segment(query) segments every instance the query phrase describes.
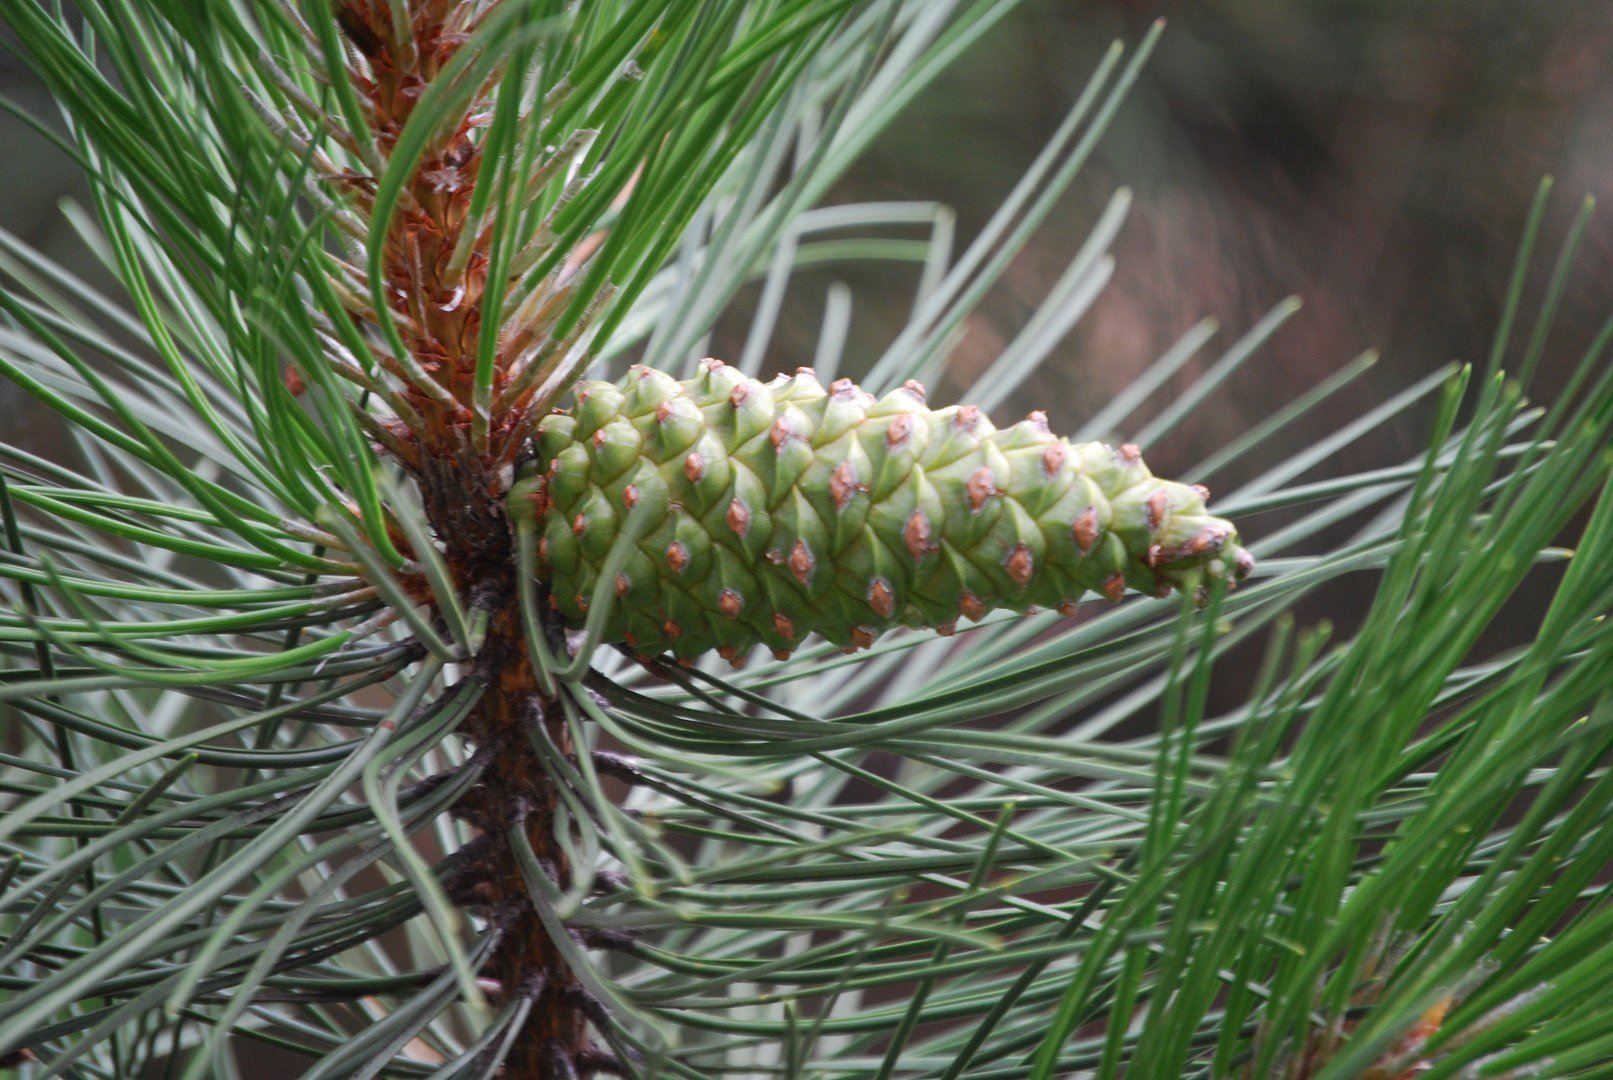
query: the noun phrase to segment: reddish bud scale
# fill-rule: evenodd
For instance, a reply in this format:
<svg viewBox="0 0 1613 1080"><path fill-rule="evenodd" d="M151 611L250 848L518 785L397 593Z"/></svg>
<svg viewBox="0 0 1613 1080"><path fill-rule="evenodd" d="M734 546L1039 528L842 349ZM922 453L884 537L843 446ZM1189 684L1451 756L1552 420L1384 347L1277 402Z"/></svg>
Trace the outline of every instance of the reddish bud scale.
<svg viewBox="0 0 1613 1080"><path fill-rule="evenodd" d="M519 489L541 486L544 499L513 498L510 513L536 517L542 535L541 564L568 624L581 624L582 608L564 598L590 595L628 513L641 504L650 518L622 573L634 588L618 592L604 634L648 657L669 650L682 660L712 649L737 660L758 644L784 655L812 632L841 647L864 648L892 626L929 627L948 634L959 617L976 620L997 609L1055 608L1066 613L1087 592L1118 600L1128 588L1154 595L1179 589L1198 595L1212 578L1241 579L1253 564L1230 523L1206 513L1203 490L1152 477L1135 446L1075 445L1052 434L1042 413L999 431L973 406L929 410L916 383L876 399L841 379L826 390L808 368L765 384L710 360L688 382L638 367L622 383L584 383L577 393L587 404L542 418L537 429L539 464Z"/></svg>

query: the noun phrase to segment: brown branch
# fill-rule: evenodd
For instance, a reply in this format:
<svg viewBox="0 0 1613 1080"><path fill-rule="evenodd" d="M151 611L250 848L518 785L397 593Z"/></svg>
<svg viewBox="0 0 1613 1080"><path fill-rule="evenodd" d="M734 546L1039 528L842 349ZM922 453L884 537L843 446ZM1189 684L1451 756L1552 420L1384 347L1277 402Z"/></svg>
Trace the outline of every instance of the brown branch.
<svg viewBox="0 0 1613 1080"><path fill-rule="evenodd" d="M477 746L482 775L453 812L482 834L455 854L445 885L453 901L498 923L504 936L482 973L505 1001L531 999L501 1074L514 1080L557 1080L620 1071L616 1058L597 1049L589 1035L611 1021L577 978L534 907L507 837L519 829L559 889L571 887L568 853L556 835L557 781L533 746L534 724L562 758L575 753L558 703L544 696L526 646L516 585L514 545L503 507L514 465L527 450L529 424L522 402L505 401L510 351L496 357L490 440L480 449L472 443L470 422L486 280L488 222L466 220L482 164L479 131L491 107L486 98L473 100L429 142L407 181L381 243L382 288L408 355L379 361L402 405L396 419L369 426L370 434L415 477L427 518L461 597L489 616L489 629L474 666L488 688L460 731ZM406 25L396 24L389 0L346 0L337 7L340 25L356 54L349 73L373 125L372 138L383 157L391 152L420 95L466 41L465 6L442 0L412 0ZM633 949L632 940L582 936L584 947ZM404 369L425 373L432 385L421 386L403 375ZM368 199L353 199L353 212L368 213ZM355 176L351 188L363 193L364 178Z"/></svg>

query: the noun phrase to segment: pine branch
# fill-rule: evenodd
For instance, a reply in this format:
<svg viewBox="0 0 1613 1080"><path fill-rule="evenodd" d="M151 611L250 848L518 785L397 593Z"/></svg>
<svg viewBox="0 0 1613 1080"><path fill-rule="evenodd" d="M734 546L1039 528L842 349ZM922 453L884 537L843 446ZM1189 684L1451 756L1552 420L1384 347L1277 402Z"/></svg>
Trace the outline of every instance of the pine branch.
<svg viewBox="0 0 1613 1080"><path fill-rule="evenodd" d="M1547 201L1539 201L1489 369L1427 379L1356 420L1326 424L1327 395L1370 363L1345 370L1200 466L1261 474L1205 511L1203 490L1147 476L1135 451L1084 442L1127 430L1162 439L1294 311L1287 302L1212 360L1185 395L1150 401L1214 336L1196 328L1067 444L1036 419L995 430L988 409L921 403L913 394L1075 178L1160 32L1108 55L998 212L955 252L950 215L932 204L820 205L849 161L1010 5L796 0L606 3L313 1L301 7L84 3L80 26L29 0L0 0L18 42L69 117L67 144L91 179L100 253L129 296L112 301L0 234L0 373L56 418L60 453L0 445L0 699L15 717L0 765L0 1056L18 1068L93 1076L214 1075L247 1039L304 1053L311 1075L1022 1077L1595 1075L1607 1057L1613 714L1610 326L1559 402L1531 410L1498 368L1535 369L1586 218L1576 219L1528 340L1512 341ZM800 269L869 265L917 280L914 308L878 358L848 348L849 289L832 287L813 377L763 382L781 309ZM973 395L994 409L1042 362L1106 279L1129 197L1119 194ZM1345 447L1435 393L1441 409L1426 455L1360 474L1311 476ZM1294 611L1327 585L1371 581L1377 598L1360 629L1295 631ZM700 362L703 341L748 283L761 291L734 368ZM1554 573L1553 601L1509 653L1486 652L1487 633L1524 615L1507 597ZM1306 454L1257 467L1271 433L1294 420L1329 428ZM839 547L842 518L868 510L869 561ZM1076 603L1124 590L1186 592L1183 602ZM734 420L745 404L768 415L746 437ZM751 664L719 676L707 648ZM756 566L720 542L756 538Z"/></svg>

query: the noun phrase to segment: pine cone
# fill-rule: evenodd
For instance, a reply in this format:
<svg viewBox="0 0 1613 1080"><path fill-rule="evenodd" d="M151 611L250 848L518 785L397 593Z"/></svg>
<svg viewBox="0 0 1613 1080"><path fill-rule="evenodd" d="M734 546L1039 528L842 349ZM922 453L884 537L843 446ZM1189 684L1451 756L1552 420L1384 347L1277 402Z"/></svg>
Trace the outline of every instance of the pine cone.
<svg viewBox="0 0 1613 1080"><path fill-rule="evenodd" d="M1254 563L1229 522L1206 514L1206 490L1152 477L1135 446L1075 445L1051 433L1041 412L999 431L973 405L929 410L919 384L909 383L877 400L845 378L825 389L809 368L762 384L715 360L706 360L700 377L683 382L639 365L619 383L581 382L573 409L544 417L537 429L540 470L512 492L512 514L535 516L540 564L551 585L551 602L569 626L581 627L613 543L636 507L644 516L638 541L613 583L614 598L603 636L648 657L670 650L682 660L712 649L736 663L758 642L784 657L813 632L842 647L865 647L892 626L927 627L949 634L960 616L977 620L992 610L1055 606L1065 612L1089 590L1118 601L1127 587L1163 596L1175 588L1204 596L1208 577L1244 578Z"/></svg>

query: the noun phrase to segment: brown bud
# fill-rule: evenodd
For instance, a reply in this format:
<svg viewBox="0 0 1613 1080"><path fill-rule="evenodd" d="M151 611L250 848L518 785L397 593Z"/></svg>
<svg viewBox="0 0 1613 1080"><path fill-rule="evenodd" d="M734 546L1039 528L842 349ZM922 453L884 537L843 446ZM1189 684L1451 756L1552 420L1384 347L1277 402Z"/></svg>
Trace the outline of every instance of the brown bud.
<svg viewBox="0 0 1613 1080"><path fill-rule="evenodd" d="M1077 612L1077 605L1069 601L1065 601L1058 604L1056 609L1060 615L1067 618L1075 616Z"/></svg>
<svg viewBox="0 0 1613 1080"><path fill-rule="evenodd" d="M948 637L953 636L956 632L956 620L948 620L938 624L933 628L938 635Z"/></svg>
<svg viewBox="0 0 1613 1080"><path fill-rule="evenodd" d="M624 574L618 574L615 581L615 594L619 597L623 596L630 590L630 579Z"/></svg>
<svg viewBox="0 0 1613 1080"><path fill-rule="evenodd" d="M932 550L930 545L931 529L929 519L922 510L916 509L908 518L903 529L903 536L905 545L915 560L921 559Z"/></svg>
<svg viewBox="0 0 1613 1080"><path fill-rule="evenodd" d="M1115 572L1104 579L1101 586L1101 591L1111 601L1117 603L1123 598L1125 587L1125 579L1123 573Z"/></svg>
<svg viewBox="0 0 1613 1080"><path fill-rule="evenodd" d="M982 466L971 475L966 485L967 494L972 510L977 513L981 510L988 499L997 493L992 472L989 466Z"/></svg>
<svg viewBox="0 0 1613 1080"><path fill-rule="evenodd" d="M849 460L840 462L832 472L829 483L830 491L837 509L844 509L853 497L859 488L854 467Z"/></svg>
<svg viewBox="0 0 1613 1080"><path fill-rule="evenodd" d="M1044 433L1050 433L1048 418L1046 412L1042 410L1034 410L1027 414L1026 421L1039 430Z"/></svg>
<svg viewBox="0 0 1613 1080"><path fill-rule="evenodd" d="M965 405L959 407L953 418L954 425L961 430L971 430L978 425L982 415L979 407L974 405Z"/></svg>
<svg viewBox="0 0 1613 1080"><path fill-rule="evenodd" d="M874 644L877 635L871 627L857 626L851 630L851 642L857 649L868 649Z"/></svg>
<svg viewBox="0 0 1613 1080"><path fill-rule="evenodd" d="M574 604L580 612L586 614L590 606L588 599L580 593L574 595Z"/></svg>
<svg viewBox="0 0 1613 1080"><path fill-rule="evenodd" d="M1121 446L1118 451L1121 458L1128 463L1133 463L1141 459L1141 449L1137 444L1131 443L1126 443Z"/></svg>
<svg viewBox="0 0 1613 1080"><path fill-rule="evenodd" d="M685 476L690 483L698 483L705 474L705 465L702 455L697 451L691 451L685 458L683 469Z"/></svg>
<svg viewBox="0 0 1613 1080"><path fill-rule="evenodd" d="M1062 441L1057 441L1046 445L1042 455L1042 465L1045 475L1050 477L1055 475L1063 465L1066 457L1066 444Z"/></svg>
<svg viewBox="0 0 1613 1080"><path fill-rule="evenodd" d="M624 489L622 499L625 508L630 510L637 504L639 497L639 492L635 485L629 484Z"/></svg>
<svg viewBox="0 0 1613 1080"><path fill-rule="evenodd" d="M795 369L794 377L816 377L816 372L814 368L810 366L800 366Z"/></svg>
<svg viewBox="0 0 1613 1080"><path fill-rule="evenodd" d="M667 619L662 625L662 633L670 640L676 640L682 636L683 632L682 628L673 620Z"/></svg>
<svg viewBox="0 0 1613 1080"><path fill-rule="evenodd" d="M1150 495L1145 503L1147 527L1152 531L1159 529L1163 523L1169 507L1169 497L1166 491L1160 490Z"/></svg>
<svg viewBox="0 0 1613 1080"><path fill-rule="evenodd" d="M795 628L792 619L781 613L775 613L773 617L773 625L776 633L786 641L794 641L796 636Z"/></svg>
<svg viewBox="0 0 1613 1080"><path fill-rule="evenodd" d="M597 429L594 433L591 438L592 443L596 448L604 445L606 438L605 433L603 429Z"/></svg>
<svg viewBox="0 0 1613 1080"><path fill-rule="evenodd" d="M1072 527L1072 537L1083 556L1090 553L1098 539L1098 526L1096 508L1089 506L1078 515Z"/></svg>
<svg viewBox="0 0 1613 1080"><path fill-rule="evenodd" d="M540 560L547 562L549 555L549 547L547 537L543 537L538 540L537 553Z"/></svg>
<svg viewBox="0 0 1613 1080"><path fill-rule="evenodd" d="M674 408L672 400L668 399L660 403L656 410L656 418L659 423L664 424L668 422L674 414Z"/></svg>
<svg viewBox="0 0 1613 1080"><path fill-rule="evenodd" d="M581 536L587 528L587 521L584 514L578 513L574 518L572 525L572 530L575 536Z"/></svg>
<svg viewBox="0 0 1613 1080"><path fill-rule="evenodd" d="M833 381L830 387L831 396L838 400L843 400L855 396L857 391L856 384L849 378L842 377Z"/></svg>
<svg viewBox="0 0 1613 1080"><path fill-rule="evenodd" d="M895 594L889 583L882 578L873 578L870 583L867 593L867 599L872 610L882 618L887 619L893 615L895 607Z"/></svg>
<svg viewBox="0 0 1613 1080"><path fill-rule="evenodd" d="M750 511L742 499L735 497L730 503L725 516L728 525L736 535L742 537L746 535L751 519Z"/></svg>
<svg viewBox="0 0 1613 1080"><path fill-rule="evenodd" d="M980 599L971 593L965 592L960 601L960 611L961 615L975 621L980 620L986 614L986 610Z"/></svg>
<svg viewBox="0 0 1613 1080"><path fill-rule="evenodd" d="M741 382L734 387L730 394L729 398L731 406L736 409L740 408L749 397L751 391L749 382Z"/></svg>
<svg viewBox="0 0 1613 1080"><path fill-rule="evenodd" d="M1017 544L1007 558L1005 564L1010 577L1020 588L1026 587L1030 582L1034 574L1034 555L1025 544Z"/></svg>
<svg viewBox="0 0 1613 1080"><path fill-rule="evenodd" d="M1201 484L1193 484L1189 487L1199 498L1203 503L1208 504L1211 498L1211 492L1207 487Z"/></svg>
<svg viewBox="0 0 1613 1080"><path fill-rule="evenodd" d="M787 417L781 414L775 421L770 430L769 437L776 451L781 450L784 444L795 435Z"/></svg>
<svg viewBox="0 0 1613 1080"><path fill-rule="evenodd" d="M815 560L804 540L798 539L792 547L787 564L799 582L804 586L809 585L815 566Z"/></svg>
<svg viewBox="0 0 1613 1080"><path fill-rule="evenodd" d="M730 588L724 588L719 592L718 607L720 612L728 619L736 619L743 608L743 599L738 592Z"/></svg>
<svg viewBox="0 0 1613 1080"><path fill-rule="evenodd" d="M927 392L924 386L915 380L910 379L904 382L902 389L919 399L923 403L927 397Z"/></svg>
<svg viewBox="0 0 1613 1080"><path fill-rule="evenodd" d="M913 427L913 422L909 414L902 413L893 418L886 432L886 440L889 447L894 448L907 442L911 435Z"/></svg>
<svg viewBox="0 0 1613 1080"><path fill-rule="evenodd" d="M688 549L681 542L673 541L666 550L666 561L675 574L681 574L687 566L689 561Z"/></svg>
<svg viewBox="0 0 1613 1080"><path fill-rule="evenodd" d="M793 655L792 650L782 649L775 649L772 653L775 659L782 662L790 659Z"/></svg>

